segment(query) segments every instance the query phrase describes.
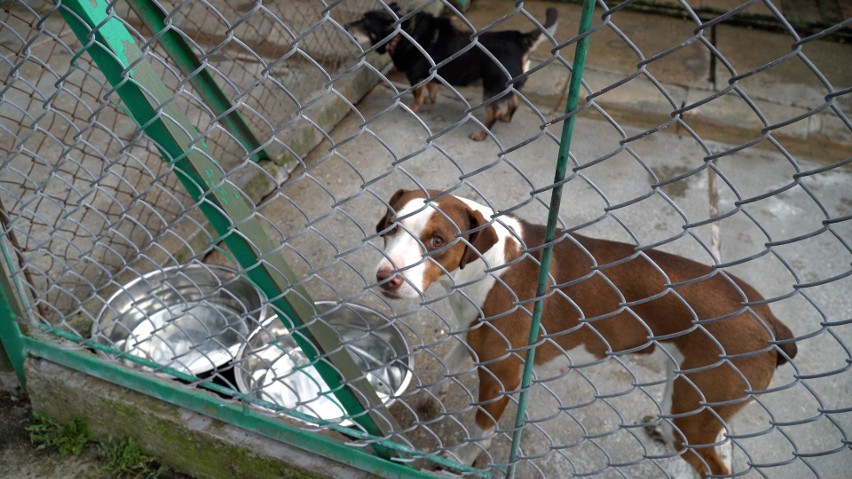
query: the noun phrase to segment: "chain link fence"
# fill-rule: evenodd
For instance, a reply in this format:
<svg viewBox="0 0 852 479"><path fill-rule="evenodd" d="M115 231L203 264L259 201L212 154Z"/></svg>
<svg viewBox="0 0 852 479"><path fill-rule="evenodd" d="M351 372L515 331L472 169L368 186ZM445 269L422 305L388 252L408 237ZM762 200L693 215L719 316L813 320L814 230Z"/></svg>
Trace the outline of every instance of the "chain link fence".
<svg viewBox="0 0 852 479"><path fill-rule="evenodd" d="M753 403L727 425L717 445L730 456L733 477L837 477L850 471L850 274L850 145L848 44L849 19L803 37L776 3L751 0L711 14L679 1L669 5L681 18L658 18L630 9L632 3L598 2L590 31L578 37L579 5L541 2L478 2L461 17L459 2L398 2L402 19L442 9L475 35L506 29L544 30L546 7L559 7L559 26L532 53L523 88L509 85L521 105L511 123L496 122L483 143L468 139L486 123L490 103L479 86L454 87L441 79L435 104L413 111L414 86L374 46L362 45L345 26L372 9L391 16L392 6L379 1L228 2L214 1L109 2L107 17L127 29L169 93L167 104L183 112L192 124L191 147L202 148L252 211L243 222L257 221L296 276L294 284L322 302L306 323L328 325L351 350L384 346L361 355L356 363L394 417L381 436L405 452L393 454L416 469L463 462L465 445L478 444L476 469L460 469L465 475L514 473L515 477L660 477L692 473L674 446L654 441L645 431L665 415L665 354L627 355L611 351L604 359L581 360L574 352L534 373L523 418L523 441L513 447L514 415L521 391L506 387L509 410L483 438L474 423L482 363L454 357L460 364L444 364L444 355L479 327L455 319L450 304L457 289L430 288L419 300L394 301L384 296L375 272L384 246L375 229L397 188L432 189L473 199L498 213L545 223L563 124L571 116L576 123L559 226L575 232L686 256L753 284L797 340L799 356L776 371L772 386L746 392ZM7 263L26 313L19 323L28 335L41 329L85 352L96 338L102 360L131 367L136 374L174 377L191 389L213 389L225 402L237 398L304 430L334 427L358 448L377 442L371 431L349 420L292 343L284 354L266 344L287 337L266 294L254 299L223 266L246 275L239 251L224 243L203 209L211 200L182 186L184 172L134 118L134 113L63 18L63 3L6 1L0 14L0 196ZM234 327L233 311L214 315L226 332L169 321L112 328L121 338L104 333L98 321L167 313L201 322L198 305L233 305L242 327ZM589 38L590 50L577 112L563 111L579 38ZM119 307L135 281L176 295L179 306L135 299ZM179 67L166 32L178 35L198 62L188 70ZM204 84L192 83L205 71L225 101L225 109L212 108ZM744 30L740 24L752 14L773 21L774 31ZM165 28L153 31L140 4L155 4ZM177 267L182 286L161 286L156 277ZM247 142L226 120L238 116L254 138ZM331 425L309 419L331 408ZM174 346L174 337L206 346ZM710 445L684 445L697 452ZM283 360L286 372L271 367Z"/></svg>

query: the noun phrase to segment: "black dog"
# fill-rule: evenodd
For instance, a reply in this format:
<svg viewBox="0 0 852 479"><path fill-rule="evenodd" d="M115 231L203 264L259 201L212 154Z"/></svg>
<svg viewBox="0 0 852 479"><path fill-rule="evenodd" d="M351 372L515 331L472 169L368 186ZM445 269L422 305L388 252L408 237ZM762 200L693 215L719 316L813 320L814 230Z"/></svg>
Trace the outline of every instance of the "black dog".
<svg viewBox="0 0 852 479"><path fill-rule="evenodd" d="M402 16L396 3L391 3L388 10L374 10L366 12L360 20L346 25L347 29L360 44L379 45L376 49L379 53L388 52L396 68L405 73L414 90L414 102L411 108L416 112L424 102L430 105L435 100L437 82L443 82L452 85L467 85L479 79L483 81L484 98L488 103L485 108L484 127L489 130L497 119L509 123L520 101L514 90L520 90L527 78L521 75L528 70L530 54L540 42L546 39L544 32L537 29L527 33L516 31L484 32L476 37L478 45L472 45L471 33L456 28L449 18L419 12L401 21L397 30L398 17ZM557 9L549 8L546 13L545 27L551 36L555 34L557 21ZM469 136L476 141L483 141L488 134L484 129ZM460 51L460 55L432 71L432 64L438 65ZM507 103L507 111L499 114L501 103Z"/></svg>

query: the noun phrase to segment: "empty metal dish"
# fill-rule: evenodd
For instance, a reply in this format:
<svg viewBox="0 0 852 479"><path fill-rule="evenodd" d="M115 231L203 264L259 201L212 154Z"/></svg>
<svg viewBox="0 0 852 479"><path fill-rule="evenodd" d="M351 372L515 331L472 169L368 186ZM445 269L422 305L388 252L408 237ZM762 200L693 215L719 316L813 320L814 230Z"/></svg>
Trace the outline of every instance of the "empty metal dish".
<svg viewBox="0 0 852 479"><path fill-rule="evenodd" d="M250 337L248 342L239 353L235 371L237 387L241 392L276 405L328 421L338 421L346 412L329 391L318 373L298 346L290 333L277 316L272 316ZM368 373L367 378L383 402L389 404L406 389L412 377L413 359L403 333L386 318L375 311L358 305L319 301L316 305L318 317L338 333L344 346L361 370ZM350 425L352 421L344 420L341 424Z"/></svg>
<svg viewBox="0 0 852 479"><path fill-rule="evenodd" d="M197 375L208 372L233 360L251 332L265 320L265 308L259 291L247 280L228 268L199 264L193 264L168 268L150 273L125 285L107 301L92 329L92 337L95 341L136 357L143 358L187 374ZM123 358L123 364L139 367L138 363Z"/></svg>

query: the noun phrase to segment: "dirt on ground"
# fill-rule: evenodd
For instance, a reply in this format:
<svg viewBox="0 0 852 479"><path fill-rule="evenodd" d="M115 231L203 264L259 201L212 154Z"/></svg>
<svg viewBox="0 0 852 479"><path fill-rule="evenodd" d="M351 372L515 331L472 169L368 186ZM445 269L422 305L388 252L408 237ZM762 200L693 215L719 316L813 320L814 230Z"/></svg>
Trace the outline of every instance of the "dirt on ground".
<svg viewBox="0 0 852 479"><path fill-rule="evenodd" d="M34 418L29 399L24 391L19 387L13 374L0 372L0 478L9 479L115 479L116 475L104 470L97 443L91 442L87 444L79 455L62 454L55 448L41 447L31 442L28 427L38 424L38 420ZM140 475L134 474L122 477L156 477L160 479L188 479L189 476L165 470L159 473L148 471Z"/></svg>
<svg viewBox="0 0 852 479"><path fill-rule="evenodd" d="M45 478L58 479L73 478L96 479L107 478L111 476L101 469L96 449L87 446L79 456L61 455L57 450L46 448L40 449L30 441L27 427L36 424L28 398L19 387L8 390L4 389L0 390L0 470L6 479L26 479Z"/></svg>

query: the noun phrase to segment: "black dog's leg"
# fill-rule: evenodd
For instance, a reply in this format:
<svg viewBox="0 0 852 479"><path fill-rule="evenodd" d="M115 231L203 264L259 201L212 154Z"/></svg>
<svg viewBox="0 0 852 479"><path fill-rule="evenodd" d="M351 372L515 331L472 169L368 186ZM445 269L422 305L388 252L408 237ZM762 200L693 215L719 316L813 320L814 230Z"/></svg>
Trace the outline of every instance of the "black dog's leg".
<svg viewBox="0 0 852 479"><path fill-rule="evenodd" d="M485 116L483 120L484 125L484 129L470 135L470 138L475 141L483 141L487 136L486 130L490 130L496 121L499 113L499 103L492 103L485 106Z"/></svg>
<svg viewBox="0 0 852 479"><path fill-rule="evenodd" d="M423 104L433 104L436 98L437 85L433 82L429 82L424 86L415 89L413 93L415 100L411 107L412 111L417 112Z"/></svg>
<svg viewBox="0 0 852 479"><path fill-rule="evenodd" d="M519 105L519 99L517 95L513 93L507 101L506 100L507 110L498 116L499 120L503 122L510 122L513 116Z"/></svg>
<svg viewBox="0 0 852 479"><path fill-rule="evenodd" d="M423 100L427 104L432 104L435 102L437 93L437 84L434 82L429 82L426 86L428 92L428 96Z"/></svg>
<svg viewBox="0 0 852 479"><path fill-rule="evenodd" d="M415 99L413 104L412 104L411 108L413 112L418 112L423 103L426 91L426 87L420 86L414 90L413 94Z"/></svg>

